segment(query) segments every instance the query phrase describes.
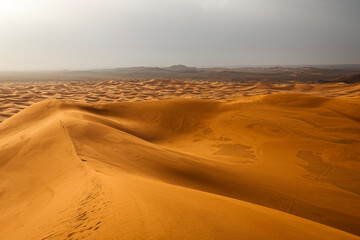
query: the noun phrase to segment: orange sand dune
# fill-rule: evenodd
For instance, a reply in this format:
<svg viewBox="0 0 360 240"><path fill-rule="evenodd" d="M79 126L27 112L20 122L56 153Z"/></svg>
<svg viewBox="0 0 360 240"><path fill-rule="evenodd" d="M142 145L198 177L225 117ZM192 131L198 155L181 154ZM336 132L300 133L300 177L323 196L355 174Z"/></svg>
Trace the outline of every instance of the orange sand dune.
<svg viewBox="0 0 360 240"><path fill-rule="evenodd" d="M0 239L283 239L359 239L360 231L360 98L335 98L296 93L284 93L222 100L179 99L173 100L87 104L83 103L68 103L52 100L36 103L2 122L0 128ZM307 86L292 86L296 88L307 90Z"/></svg>
<svg viewBox="0 0 360 240"><path fill-rule="evenodd" d="M64 101L79 102L98 103L150 100L158 100L178 98L191 98L215 100L219 100L237 98L245 96L251 96L281 93L309 93L320 96L333 97L360 97L360 83L348 84L339 82L335 83L319 84L277 84L222 82L196 81L166 80L154 79L146 81L60 81L56 82L52 81L25 81L21 82L7 81L0 81L0 122L11 116L35 102L39 102L48 99L54 99Z"/></svg>

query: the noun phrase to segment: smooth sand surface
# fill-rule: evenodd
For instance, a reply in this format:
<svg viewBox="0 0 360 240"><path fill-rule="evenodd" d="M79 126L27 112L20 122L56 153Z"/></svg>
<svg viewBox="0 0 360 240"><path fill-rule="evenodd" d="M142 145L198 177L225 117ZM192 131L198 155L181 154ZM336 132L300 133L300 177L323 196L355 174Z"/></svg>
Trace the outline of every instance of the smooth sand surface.
<svg viewBox="0 0 360 240"><path fill-rule="evenodd" d="M359 239L360 227L360 110L359 84L292 85L286 86L243 85L237 90L225 83L196 83L185 95L187 82L182 82L182 91L174 87L173 91L183 92L180 99L138 101L143 99L130 95L145 94L144 90L128 87L131 94L125 94L114 101L130 97L132 102L94 103L77 103L73 101L84 101L81 90L66 99L62 93L51 98L63 97L66 102L55 100L41 101L4 120L0 125L0 239L231 239ZM154 80L146 83L137 82L133 84L145 84L164 91L158 84L172 85L168 82ZM148 95L152 98L176 98L176 93L160 95L151 90ZM197 98L208 98L212 100L193 98L195 88L206 84L206 89ZM118 93L110 93L118 87L111 87L102 94L115 97ZM26 93L18 92L19 96L8 98L8 104ZM1 88L2 98L6 100L4 89L12 89L9 85ZM92 84L121 84L116 82L91 83ZM42 90L36 96L48 96ZM5 112L9 109L2 103ZM8 95L17 94L9 90ZM269 95L263 93L278 93Z"/></svg>

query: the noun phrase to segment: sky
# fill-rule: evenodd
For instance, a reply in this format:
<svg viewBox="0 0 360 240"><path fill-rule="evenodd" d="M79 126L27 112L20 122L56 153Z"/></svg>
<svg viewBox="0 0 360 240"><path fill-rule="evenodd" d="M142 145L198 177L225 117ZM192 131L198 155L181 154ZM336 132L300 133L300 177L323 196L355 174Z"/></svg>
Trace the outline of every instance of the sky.
<svg viewBox="0 0 360 240"><path fill-rule="evenodd" d="M341 64L360 64L360 0L0 0L0 71L27 70L49 70L110 68L136 66L169 66L175 64L182 64L199 67L249 65Z"/></svg>

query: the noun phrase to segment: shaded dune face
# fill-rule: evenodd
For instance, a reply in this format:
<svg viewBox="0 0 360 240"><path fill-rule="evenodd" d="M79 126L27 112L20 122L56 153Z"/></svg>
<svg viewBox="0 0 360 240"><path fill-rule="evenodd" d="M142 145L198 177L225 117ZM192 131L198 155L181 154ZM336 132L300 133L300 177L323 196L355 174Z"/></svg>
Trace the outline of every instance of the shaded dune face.
<svg viewBox="0 0 360 240"><path fill-rule="evenodd" d="M304 94L276 94L217 101L187 99L97 104L67 103L52 100L34 104L0 124L0 235L2 239L235 239L358 239L360 224L360 164L360 98L339 98L335 99Z"/></svg>

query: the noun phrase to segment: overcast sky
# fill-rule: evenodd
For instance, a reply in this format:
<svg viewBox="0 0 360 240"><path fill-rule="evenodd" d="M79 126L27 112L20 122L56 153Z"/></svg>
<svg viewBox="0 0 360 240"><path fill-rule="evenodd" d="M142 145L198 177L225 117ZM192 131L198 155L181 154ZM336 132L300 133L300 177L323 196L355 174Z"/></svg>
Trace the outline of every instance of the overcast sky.
<svg viewBox="0 0 360 240"><path fill-rule="evenodd" d="M360 63L360 0L0 0L0 70L34 70L108 68L134 66L166 66L174 64L183 64L191 66L273 65L290 64L325 64Z"/></svg>

